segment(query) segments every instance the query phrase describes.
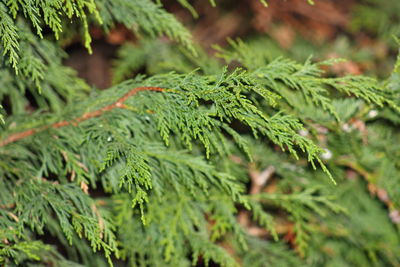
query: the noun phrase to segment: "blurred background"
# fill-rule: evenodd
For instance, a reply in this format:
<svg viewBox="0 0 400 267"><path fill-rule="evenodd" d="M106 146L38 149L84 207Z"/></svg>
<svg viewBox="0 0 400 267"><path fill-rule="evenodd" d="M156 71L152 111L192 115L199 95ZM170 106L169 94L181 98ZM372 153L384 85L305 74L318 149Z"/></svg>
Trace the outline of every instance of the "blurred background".
<svg viewBox="0 0 400 267"><path fill-rule="evenodd" d="M344 73L357 74L363 73L384 77L389 74L393 65L397 49L395 38L400 32L400 1L394 0L388 0L384 2L377 0L317 0L312 4L305 0L269 0L267 8L260 0L219 0L214 7L209 1L178 1L168 0L162 2L165 8L176 16L192 33L195 41L208 55L212 55L216 52L213 48L216 44L225 47L229 38L234 39L239 38L255 46L262 47L264 53L268 53L269 57L288 56L297 60L303 61L311 55L317 60L339 57L349 60L335 67L335 71L340 74ZM70 37L64 45L69 53L69 58L66 63L78 70L80 75L91 84L101 88L108 88L113 82L113 63L118 57L118 51L121 46L128 43L150 47L150 43L138 43L133 33L123 25L117 25L106 36L101 28L92 27L91 31L94 41L92 45L94 54L89 55L78 38ZM158 55L160 61L151 65L166 65L162 60L162 55ZM138 66L136 71L145 73L150 70ZM167 39L158 42L174 46ZM165 72L174 68L165 66Z"/></svg>

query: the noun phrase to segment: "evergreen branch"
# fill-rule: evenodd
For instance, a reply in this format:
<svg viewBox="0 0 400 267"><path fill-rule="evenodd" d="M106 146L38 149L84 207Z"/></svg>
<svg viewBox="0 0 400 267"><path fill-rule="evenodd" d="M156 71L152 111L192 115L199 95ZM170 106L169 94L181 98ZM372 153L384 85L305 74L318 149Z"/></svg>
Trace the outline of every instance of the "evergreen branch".
<svg viewBox="0 0 400 267"><path fill-rule="evenodd" d="M125 108L124 104L127 99L132 96L141 91L156 91L160 92L165 89L158 87L136 87L128 92L120 98L115 102L109 105L97 110L83 114L83 115L70 121L65 121L67 120L57 122L50 125L43 126L12 134L5 139L0 141L0 147L7 145L38 133L50 128L55 128L55 129L63 127L70 125L76 126L80 123L89 119L101 116L104 113L112 110L116 108Z"/></svg>

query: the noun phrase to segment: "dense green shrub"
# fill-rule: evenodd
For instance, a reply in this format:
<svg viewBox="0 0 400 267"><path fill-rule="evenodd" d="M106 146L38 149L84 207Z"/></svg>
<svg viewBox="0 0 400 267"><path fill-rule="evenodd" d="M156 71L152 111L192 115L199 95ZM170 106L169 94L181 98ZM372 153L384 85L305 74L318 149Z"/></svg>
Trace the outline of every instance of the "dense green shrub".
<svg viewBox="0 0 400 267"><path fill-rule="evenodd" d="M0 2L0 38L1 42L0 95L3 118L0 141L0 264L7 266L125 266L201 266L215 264L221 266L397 266L400 262L400 156L399 109L400 67L396 65L390 77L383 80L365 76L336 76L330 67L342 60L314 61L311 57L302 63L271 52L270 39L230 40L227 48L216 46L216 57L210 56L193 42L189 31L156 0L55 0L33 1L8 0ZM113 68L113 86L105 91L92 88L70 68L63 65L65 42L80 35L84 46L91 52L90 26L101 27L105 33L121 23L141 38L136 44L126 43L119 48ZM180 4L197 14L188 1L180 0ZM370 27L354 20L354 28ZM160 40L157 36L168 36L170 41ZM357 9L364 15L368 9ZM144 69L147 75L137 74Z"/></svg>

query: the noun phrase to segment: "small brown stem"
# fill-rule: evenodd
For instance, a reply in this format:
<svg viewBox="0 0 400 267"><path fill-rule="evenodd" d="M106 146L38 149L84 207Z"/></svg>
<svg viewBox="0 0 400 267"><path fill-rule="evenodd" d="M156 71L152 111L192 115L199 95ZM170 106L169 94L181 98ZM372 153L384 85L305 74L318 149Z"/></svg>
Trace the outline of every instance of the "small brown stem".
<svg viewBox="0 0 400 267"><path fill-rule="evenodd" d="M252 195L260 193L262 189L268 181L273 175L275 171L275 166L270 166L261 172L255 169L255 165L251 163L248 168L249 168L249 175L251 179L251 184L249 194ZM246 210L241 210L238 215L238 221L247 231L250 235L255 236L265 236L268 232L264 229L257 226L252 225L250 216L250 212Z"/></svg>
<svg viewBox="0 0 400 267"><path fill-rule="evenodd" d="M249 175L250 173L251 181L252 181L250 190L249 194L252 195L260 193L262 188L268 181L271 177L275 171L275 167L274 166L270 166L261 172L258 172L260 171L254 169L254 166L250 166Z"/></svg>
<svg viewBox="0 0 400 267"><path fill-rule="evenodd" d="M394 202L390 198L387 192L384 188L379 187L376 183L373 182L373 174L370 173L357 163L345 158L337 160L337 164L347 167L353 170L363 177L366 181L368 190L372 196L377 196L380 201L386 205L389 209L389 217L391 218L392 222L396 224L400 224L400 212L395 206Z"/></svg>
<svg viewBox="0 0 400 267"><path fill-rule="evenodd" d="M83 114L82 116L74 119L70 121L62 121L54 123L50 125L43 126L31 129L21 132L12 134L3 140L0 141L0 147L7 145L38 133L50 128L55 128L55 129L63 127L70 125L76 126L80 123L89 119L101 116L104 113L112 110L116 108L125 108L124 102L130 97L141 91L156 91L161 92L165 89L158 87L138 87L133 89L128 92L114 103L97 110Z"/></svg>

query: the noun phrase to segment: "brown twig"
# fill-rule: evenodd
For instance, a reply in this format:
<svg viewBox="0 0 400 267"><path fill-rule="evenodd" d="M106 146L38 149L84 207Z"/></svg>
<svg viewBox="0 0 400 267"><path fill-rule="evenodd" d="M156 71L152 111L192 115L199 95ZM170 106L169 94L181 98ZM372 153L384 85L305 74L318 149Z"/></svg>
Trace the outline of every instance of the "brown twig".
<svg viewBox="0 0 400 267"><path fill-rule="evenodd" d="M93 203L91 207L96 216L97 216L98 220L99 227L100 233L99 232L100 236L100 239L103 239L104 229L105 227L104 220L101 216L98 210L96 205Z"/></svg>
<svg viewBox="0 0 400 267"><path fill-rule="evenodd" d="M3 140L0 141L0 147L7 145L38 133L50 128L55 128L55 129L70 125L76 126L80 123L89 119L101 116L104 113L112 110L116 108L125 108L124 102L130 97L141 91L156 91L160 92L165 89L158 87L138 87L133 89L128 92L114 103L97 110L83 114L82 116L69 121L65 121L67 120L57 122L50 125L43 126L12 134Z"/></svg>
<svg viewBox="0 0 400 267"><path fill-rule="evenodd" d="M364 178L368 184L367 185L368 190L372 196L377 196L379 200L387 206L389 210L389 216L394 224L400 224L400 210L396 208L394 202L390 198L387 192L388 191L380 187L372 181L374 180L373 175L370 173L357 163L343 157L343 158L337 160L337 164L348 167L353 170Z"/></svg>
<svg viewBox="0 0 400 267"><path fill-rule="evenodd" d="M262 188L268 181L274 173L275 172L275 168L274 166L270 166L261 172L260 172L254 168L254 164L250 166L249 174L252 182L249 194L253 195L256 194L260 193Z"/></svg>
<svg viewBox="0 0 400 267"><path fill-rule="evenodd" d="M249 175L251 179L251 184L249 192L250 195L259 194L264 186L273 175L275 171L275 166L270 166L261 172L255 169L254 164L249 164ZM247 231L250 235L255 236L264 236L269 233L263 228L256 226L252 225L249 211L241 210L238 215L238 221Z"/></svg>

